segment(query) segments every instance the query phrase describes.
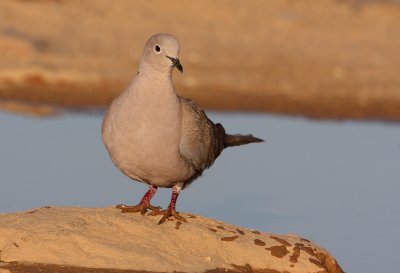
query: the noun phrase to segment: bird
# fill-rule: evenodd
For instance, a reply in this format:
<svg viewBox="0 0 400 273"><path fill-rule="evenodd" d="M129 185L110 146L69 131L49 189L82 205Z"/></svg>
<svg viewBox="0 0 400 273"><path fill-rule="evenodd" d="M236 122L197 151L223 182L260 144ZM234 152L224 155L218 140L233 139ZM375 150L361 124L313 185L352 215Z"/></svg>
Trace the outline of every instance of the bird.
<svg viewBox="0 0 400 273"><path fill-rule="evenodd" d="M130 206L122 204L116 206L123 212L139 212L143 215L163 215L158 224L162 224L171 217L187 223L185 218L176 211L176 202L181 191L187 187L197 178L202 175L203 171L211 166L225 148L265 141L252 135L228 134L220 123L213 123L199 105L187 98L177 95L172 79L172 74L174 67L183 73L183 67L179 61L180 43L172 34L160 33L150 37L145 44L137 74L129 86L112 101L104 116L102 126L102 140L114 165L124 174L134 180L147 184L149 188L137 206ZM172 188L171 200L167 209L163 210L159 207L152 206L150 202L159 187L164 188Z"/></svg>

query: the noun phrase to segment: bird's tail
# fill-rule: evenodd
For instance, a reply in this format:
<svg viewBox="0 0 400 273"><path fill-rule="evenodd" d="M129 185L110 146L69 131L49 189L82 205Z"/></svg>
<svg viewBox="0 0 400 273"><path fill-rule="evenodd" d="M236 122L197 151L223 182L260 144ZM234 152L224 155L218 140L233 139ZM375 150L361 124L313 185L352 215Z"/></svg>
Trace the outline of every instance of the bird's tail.
<svg viewBox="0 0 400 273"><path fill-rule="evenodd" d="M252 143L264 142L264 140L253 136L254 135L248 134L250 135L242 135L238 134L232 135L226 134L225 141L226 148L227 147L238 146L247 144Z"/></svg>

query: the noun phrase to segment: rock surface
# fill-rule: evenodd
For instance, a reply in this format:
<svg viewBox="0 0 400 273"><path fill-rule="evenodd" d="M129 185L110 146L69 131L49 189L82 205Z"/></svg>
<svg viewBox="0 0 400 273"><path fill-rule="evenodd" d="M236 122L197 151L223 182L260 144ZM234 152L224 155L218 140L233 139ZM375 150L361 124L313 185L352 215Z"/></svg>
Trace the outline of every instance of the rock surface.
<svg viewBox="0 0 400 273"><path fill-rule="evenodd" d="M270 273L299 272L339 273L343 272L335 260L327 251L308 240L294 235L279 235L247 229L200 216L183 213L189 223L173 220L157 226L158 216L142 216L138 214L123 214L115 208L93 208L47 207L26 212L11 214L0 214L0 270L8 270L12 272L51 272L91 272L174 272L266 272Z"/></svg>
<svg viewBox="0 0 400 273"><path fill-rule="evenodd" d="M181 94L193 99L203 107L215 109L265 111L280 113L309 115L315 117L400 119L400 2L391 0L356 0L296 1L248 1L245 6L241 0L201 1L139 1L121 0L111 5L108 0L84 1L46 0L16 1L5 0L0 2L0 98L20 102L29 102L61 105L71 107L106 106L114 96L124 89L135 74L144 43L150 35L160 32L170 32L179 38L182 46L181 59L186 73L174 77ZM8 110L39 113L53 113L40 109L12 106L6 104Z"/></svg>

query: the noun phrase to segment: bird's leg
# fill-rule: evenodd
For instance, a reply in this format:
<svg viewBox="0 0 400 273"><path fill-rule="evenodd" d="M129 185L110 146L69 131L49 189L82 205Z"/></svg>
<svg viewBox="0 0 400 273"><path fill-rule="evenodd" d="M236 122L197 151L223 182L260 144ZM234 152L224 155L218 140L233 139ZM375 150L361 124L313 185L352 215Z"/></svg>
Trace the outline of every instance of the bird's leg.
<svg viewBox="0 0 400 273"><path fill-rule="evenodd" d="M152 210L152 215L156 215L159 213L160 207L155 207L150 204L150 201L156 192L157 191L157 187L150 185L148 190L145 194L137 206L129 206L122 204L117 205L116 208L121 209L122 214L123 213L132 212L140 212L143 216L147 211L148 210Z"/></svg>
<svg viewBox="0 0 400 273"><path fill-rule="evenodd" d="M176 202L179 195L181 189L181 185L175 185L172 190L172 194L170 203L168 207L168 209L162 211L158 214L163 214L163 216L161 220L160 220L158 224L162 224L163 223L171 216L172 216L176 219L185 222L187 222L187 220L183 217L179 215L175 208Z"/></svg>

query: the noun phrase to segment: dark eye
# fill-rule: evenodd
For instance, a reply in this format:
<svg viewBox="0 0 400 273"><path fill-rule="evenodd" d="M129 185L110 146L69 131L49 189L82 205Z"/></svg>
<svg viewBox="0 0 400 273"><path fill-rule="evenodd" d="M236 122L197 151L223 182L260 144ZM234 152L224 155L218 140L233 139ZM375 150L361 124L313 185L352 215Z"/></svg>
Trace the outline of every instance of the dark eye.
<svg viewBox="0 0 400 273"><path fill-rule="evenodd" d="M155 45L155 50L156 52L160 52L161 50L160 46L159 45Z"/></svg>

